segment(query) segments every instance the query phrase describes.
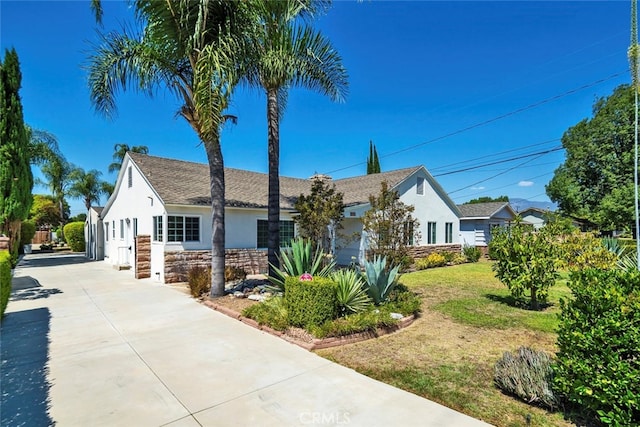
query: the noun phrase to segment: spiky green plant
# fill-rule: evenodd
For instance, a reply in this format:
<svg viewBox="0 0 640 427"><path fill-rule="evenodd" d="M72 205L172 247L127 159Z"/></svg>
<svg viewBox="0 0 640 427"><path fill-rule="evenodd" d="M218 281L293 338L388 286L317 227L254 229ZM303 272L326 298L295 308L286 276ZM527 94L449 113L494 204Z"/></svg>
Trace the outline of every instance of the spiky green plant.
<svg viewBox="0 0 640 427"><path fill-rule="evenodd" d="M387 260L386 257L375 256L372 262L365 260L364 265L364 270L363 278L365 279L367 292L376 306L388 300L389 295L394 288L397 282L398 274L401 265L399 265L386 269Z"/></svg>
<svg viewBox="0 0 640 427"><path fill-rule="evenodd" d="M370 305L371 301L364 287L364 282L361 275L356 271L348 269L343 269L334 273L332 278L337 284L336 292L337 292L338 307L340 316L344 316L353 313L358 313L364 311Z"/></svg>
<svg viewBox="0 0 640 427"><path fill-rule="evenodd" d="M626 250L624 246L620 244L620 242L617 238L609 237L603 237L602 240L602 245L608 250L614 254L619 258L625 254Z"/></svg>
<svg viewBox="0 0 640 427"><path fill-rule="evenodd" d="M293 276L299 276L305 273L309 273L313 276L325 277L329 277L333 271L336 264L333 259L325 264L326 255L319 246L313 252L311 240L300 238L291 241L291 246L286 248L282 249L279 258L281 268L271 265L273 272L268 278L272 285L272 290L279 292L284 292L284 284L286 277Z"/></svg>

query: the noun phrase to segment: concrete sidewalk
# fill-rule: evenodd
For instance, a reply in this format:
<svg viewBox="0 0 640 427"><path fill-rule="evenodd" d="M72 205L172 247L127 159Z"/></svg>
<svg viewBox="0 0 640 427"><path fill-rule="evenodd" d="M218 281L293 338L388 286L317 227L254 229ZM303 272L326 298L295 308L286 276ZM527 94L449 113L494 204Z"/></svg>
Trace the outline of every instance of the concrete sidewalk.
<svg viewBox="0 0 640 427"><path fill-rule="evenodd" d="M284 426L307 425L402 426L480 426L486 424L427 400L371 379L241 323L203 306L177 289L145 279L136 281L130 271L117 271L100 262L89 262L82 256L33 254L25 257L15 271L13 292L0 331L1 361L1 380L0 425L117 426Z"/></svg>

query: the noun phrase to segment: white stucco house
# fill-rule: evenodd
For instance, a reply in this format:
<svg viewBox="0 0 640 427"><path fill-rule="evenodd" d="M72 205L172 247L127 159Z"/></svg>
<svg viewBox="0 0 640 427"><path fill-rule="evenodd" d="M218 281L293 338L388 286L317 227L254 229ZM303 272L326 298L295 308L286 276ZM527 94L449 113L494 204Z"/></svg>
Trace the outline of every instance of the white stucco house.
<svg viewBox="0 0 640 427"><path fill-rule="evenodd" d="M211 217L209 175L208 165L134 153L126 153L113 193L100 213L104 234L104 261L120 268L130 265L138 277L152 277L163 283L176 281L175 263L194 260L196 254L205 258L211 247ZM366 246L366 236L362 236L361 216L369 209L369 196L378 194L383 181L398 192L402 201L415 207L413 216L419 220L422 239L415 245L460 245L460 211L440 186L422 165L405 169L330 181L343 194L346 207L343 234L359 233L361 237L344 244L338 243L335 254L339 264L348 264L353 256L359 257ZM259 258L260 269L266 268L268 174L226 168L225 242L228 260L240 258L253 262ZM296 235L294 204L300 194L310 194L312 181L308 179L281 177L281 241L287 242Z"/></svg>
<svg viewBox="0 0 640 427"><path fill-rule="evenodd" d="M461 213L460 224L462 244L486 249L491 239L491 232L492 228L497 227L506 226L515 219L516 214L508 202L490 202L486 203L478 203L457 205Z"/></svg>
<svg viewBox="0 0 640 427"><path fill-rule="evenodd" d="M102 207L92 207L89 209L85 223L84 229L85 233L85 254L88 259L95 260L102 260L104 257L104 242L105 240L103 223L100 216L103 209Z"/></svg>

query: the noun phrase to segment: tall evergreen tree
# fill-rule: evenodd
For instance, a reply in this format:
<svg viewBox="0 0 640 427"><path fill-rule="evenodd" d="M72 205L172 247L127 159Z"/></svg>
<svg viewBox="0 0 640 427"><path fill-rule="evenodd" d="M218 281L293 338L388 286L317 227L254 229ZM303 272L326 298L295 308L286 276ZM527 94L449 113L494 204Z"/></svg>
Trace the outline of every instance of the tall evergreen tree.
<svg viewBox="0 0 640 427"><path fill-rule="evenodd" d="M375 145L370 139L370 146L369 155L367 159L367 174L380 173L381 169L380 168L379 159Z"/></svg>
<svg viewBox="0 0 640 427"><path fill-rule="evenodd" d="M21 75L18 57L15 49L5 51L4 61L0 63L0 229L0 233L4 233L9 237L11 250L15 253L19 241L21 221L27 218L32 202L33 177L30 165L29 148L29 140L23 117L23 111L19 91L21 84Z"/></svg>

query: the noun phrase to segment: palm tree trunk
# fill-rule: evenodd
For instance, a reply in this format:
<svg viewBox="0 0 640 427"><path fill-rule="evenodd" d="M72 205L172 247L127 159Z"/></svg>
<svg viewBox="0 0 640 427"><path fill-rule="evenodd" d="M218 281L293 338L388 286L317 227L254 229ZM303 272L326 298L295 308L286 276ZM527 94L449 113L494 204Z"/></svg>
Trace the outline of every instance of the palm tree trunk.
<svg viewBox="0 0 640 427"><path fill-rule="evenodd" d="M224 229L225 215L224 209L225 203L225 192L224 165L219 140L212 142L204 143L208 159L210 178L210 185L212 216L212 248L211 271L211 288L210 295L213 297L224 295L225 289L224 268L225 270L225 227Z"/></svg>
<svg viewBox="0 0 640 427"><path fill-rule="evenodd" d="M268 145L268 174L269 178L268 201L268 232L267 241L269 269L269 275L273 276L275 274L271 265L279 267L277 256L280 248L280 201L279 178L279 123L277 91L273 89L267 89L267 96Z"/></svg>

